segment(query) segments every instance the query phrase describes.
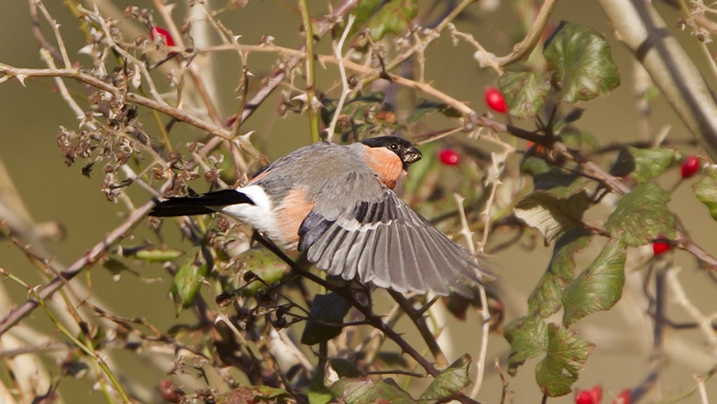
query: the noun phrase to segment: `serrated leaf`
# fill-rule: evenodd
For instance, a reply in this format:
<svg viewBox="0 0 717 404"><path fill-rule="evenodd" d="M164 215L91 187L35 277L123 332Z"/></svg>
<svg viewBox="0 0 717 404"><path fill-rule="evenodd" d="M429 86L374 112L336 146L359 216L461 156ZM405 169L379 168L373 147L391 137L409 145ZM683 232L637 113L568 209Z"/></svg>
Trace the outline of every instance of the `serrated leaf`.
<svg viewBox="0 0 717 404"><path fill-rule="evenodd" d="M192 303L196 295L200 289L204 279L208 272L208 267L207 263L202 256L201 252L196 252L193 256L189 257L183 264L175 276L170 287L170 291L177 306L177 315L184 309L188 308Z"/></svg>
<svg viewBox="0 0 717 404"><path fill-rule="evenodd" d="M530 226L535 228L541 232L547 241L550 241L559 235L581 223L583 213L592 203L589 199L587 194L583 189L579 192L566 198L559 198L547 191L536 191L529 195L518 203L515 208L515 214Z"/></svg>
<svg viewBox="0 0 717 404"><path fill-rule="evenodd" d="M217 395L214 402L217 404L256 404L264 402L267 403L286 403L291 402L291 395L286 391L281 389L264 386L252 386L250 387L241 387L228 392Z"/></svg>
<svg viewBox="0 0 717 404"><path fill-rule="evenodd" d="M579 275L567 287L563 295L563 304L564 308L563 323L566 327L595 312L608 310L620 300L625 280L624 268L626 259L625 247L614 241L605 246L597 258Z"/></svg>
<svg viewBox="0 0 717 404"><path fill-rule="evenodd" d="M166 262L171 261L184 255L184 251L170 248L158 248L151 246L138 246L134 247L122 247L122 255L125 257L151 262Z"/></svg>
<svg viewBox="0 0 717 404"><path fill-rule="evenodd" d="M620 85L620 76L616 65L610 56L610 47L603 37L593 29L576 24L563 22L558 28L544 50L544 56L552 69L555 69L552 82L558 90L558 97L566 102L571 103L590 100L604 94Z"/></svg>
<svg viewBox="0 0 717 404"><path fill-rule="evenodd" d="M459 110L457 110L446 103L423 100L417 105L406 120L406 124L412 124L418 121L427 115L432 113L439 112L448 117L457 118L463 117Z"/></svg>
<svg viewBox="0 0 717 404"><path fill-rule="evenodd" d="M410 23L417 14L418 11L417 0L392 0L382 5L369 19L366 26L370 31L370 36L373 41L377 41L383 38L387 34L399 35L405 31Z"/></svg>
<svg viewBox="0 0 717 404"><path fill-rule="evenodd" d="M351 404L368 404L381 403L404 404L412 404L416 403L408 393L400 388L392 379L377 380L369 378L356 378L354 379L341 379L333 383L329 388L335 398L344 403Z"/></svg>
<svg viewBox="0 0 717 404"><path fill-rule="evenodd" d="M420 400L438 400L450 398L461 389L471 384L470 373L471 355L465 354L446 369L442 371L421 396Z"/></svg>
<svg viewBox="0 0 717 404"><path fill-rule="evenodd" d="M536 71L531 72L506 72L500 77L499 82L500 91L504 96L509 108L510 114L517 119L527 119L536 116L540 111L551 88L551 74L546 72Z"/></svg>
<svg viewBox="0 0 717 404"><path fill-rule="evenodd" d="M338 324L342 323L351 306L344 298L332 292L325 295L316 295L311 307L308 320L304 329L301 339L301 343L307 345L312 345L329 340L339 335L342 331L342 327L328 324Z"/></svg>
<svg viewBox="0 0 717 404"><path fill-rule="evenodd" d="M290 271L289 266L275 254L264 248L253 248L241 254L239 258L245 270L250 271L257 275L260 280L254 280L245 286L242 290L242 294L247 297L253 296L258 292L267 288L267 285L275 284L281 281Z"/></svg>
<svg viewBox="0 0 717 404"><path fill-rule="evenodd" d="M517 375L517 368L529 359L537 356L546 351L548 347L548 332L547 325L542 318L529 315L515 320L506 326L504 332L504 336L511 346L508 362L509 365L508 372L511 376Z"/></svg>
<svg viewBox="0 0 717 404"><path fill-rule="evenodd" d="M610 174L620 177L625 177L629 175L638 185L644 183L661 174L667 169L677 156L675 150L669 149L640 149L628 146L628 147L621 149L617 159L610 170Z"/></svg>
<svg viewBox="0 0 717 404"><path fill-rule="evenodd" d="M668 193L657 185L652 183L645 183L635 188L631 193L624 195L617 205L616 209L608 218L606 225L606 230L612 237L628 246L641 246L659 238L674 239L675 235L675 218L667 207L670 197Z"/></svg>
<svg viewBox="0 0 717 404"><path fill-rule="evenodd" d="M692 186L698 199L707 206L713 219L717 220L717 179L710 176L706 176Z"/></svg>
<svg viewBox="0 0 717 404"><path fill-rule="evenodd" d="M572 384L577 380L578 374L584 366L588 356L594 345L580 338L576 333L553 324L547 326L549 343L546 357L536 365L536 380L543 393L551 397L563 396L570 393Z"/></svg>
<svg viewBox="0 0 717 404"><path fill-rule="evenodd" d="M538 317L545 318L555 313L563 306L563 291L573 280L576 265L574 255L587 246L593 234L582 227L575 227L559 237L556 241L551 260L545 273L528 299L529 311Z"/></svg>

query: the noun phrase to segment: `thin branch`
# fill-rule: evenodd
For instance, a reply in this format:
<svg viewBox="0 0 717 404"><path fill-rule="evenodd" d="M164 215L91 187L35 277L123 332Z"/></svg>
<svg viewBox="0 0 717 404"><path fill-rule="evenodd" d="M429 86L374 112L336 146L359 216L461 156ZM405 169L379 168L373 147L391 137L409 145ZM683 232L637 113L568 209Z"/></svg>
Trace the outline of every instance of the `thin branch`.
<svg viewBox="0 0 717 404"><path fill-rule="evenodd" d="M104 255L108 248L121 239L127 236L132 229L141 221L155 204L153 201L149 201L133 212L129 216L123 223L107 235L105 239L97 244L71 265L51 281L41 288L37 294L37 298L32 297L19 306L11 310L7 316L0 320L0 335L4 334L6 331L32 311L39 303L37 299L45 300L65 284L65 282L75 277L85 269L92 266ZM166 183L163 188L168 189L170 183Z"/></svg>
<svg viewBox="0 0 717 404"><path fill-rule="evenodd" d="M476 379L471 393L471 397L475 398L479 392L483 382L485 372L488 340L490 329L490 315L487 296L484 286L480 283L477 285L481 303L482 325L480 351L478 360L476 361L477 371ZM468 226L467 220L463 206L464 198L457 194L453 194L456 202L461 221L461 233L466 239L469 251L473 254L477 254L475 248L472 238L472 233Z"/></svg>
<svg viewBox="0 0 717 404"><path fill-rule="evenodd" d="M415 309L410 301L401 293L388 289L387 291L413 322L424 340L425 341L439 368L447 368L449 363L446 357L433 334L429 329L423 315L423 311L419 311Z"/></svg>
<svg viewBox="0 0 717 404"><path fill-rule="evenodd" d="M348 16L348 21L340 39L337 44L334 45L334 55L338 63L342 86L342 92L331 122L327 131L327 135L326 140L331 143L335 128L347 97L350 92L342 51L346 39L352 27L356 17L353 14Z"/></svg>
<svg viewBox="0 0 717 404"><path fill-rule="evenodd" d="M319 114L315 106L319 104L316 91L315 64L314 39L313 26L310 14L308 8L307 0L298 0L301 12L305 38L305 42L304 46L306 54L306 90L308 110L310 121L311 136L314 143L320 141L319 122Z"/></svg>

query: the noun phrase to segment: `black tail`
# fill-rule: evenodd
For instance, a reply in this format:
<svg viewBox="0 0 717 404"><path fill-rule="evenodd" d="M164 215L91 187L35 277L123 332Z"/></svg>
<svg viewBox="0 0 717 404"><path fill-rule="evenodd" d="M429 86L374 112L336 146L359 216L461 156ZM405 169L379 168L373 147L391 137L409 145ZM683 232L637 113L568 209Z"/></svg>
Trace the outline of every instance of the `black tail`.
<svg viewBox="0 0 717 404"><path fill-rule="evenodd" d="M173 197L158 203L149 213L150 216L161 217L184 216L214 213L219 208L224 206L247 203L254 205L254 203L248 196L241 192L233 189L219 190L221 191L212 192L196 197Z"/></svg>

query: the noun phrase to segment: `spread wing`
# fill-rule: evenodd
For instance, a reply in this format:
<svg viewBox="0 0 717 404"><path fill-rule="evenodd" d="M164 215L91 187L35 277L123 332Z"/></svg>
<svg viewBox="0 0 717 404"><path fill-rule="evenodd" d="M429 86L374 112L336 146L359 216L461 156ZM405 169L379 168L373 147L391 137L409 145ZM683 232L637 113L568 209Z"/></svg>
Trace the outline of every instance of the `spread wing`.
<svg viewBox="0 0 717 404"><path fill-rule="evenodd" d="M469 252L449 239L404 203L391 190L385 190L383 199L372 202L362 202L344 212L335 221L327 220L313 210L302 223L299 233L300 239L299 250L307 252L307 259L332 275L339 275L347 281L358 276L362 282L372 282L379 287L388 288L404 293L410 291L420 293L431 291L440 295L448 295L452 290L467 297L473 297L473 292L463 281L482 282L478 273L491 278L495 276L477 264Z"/></svg>

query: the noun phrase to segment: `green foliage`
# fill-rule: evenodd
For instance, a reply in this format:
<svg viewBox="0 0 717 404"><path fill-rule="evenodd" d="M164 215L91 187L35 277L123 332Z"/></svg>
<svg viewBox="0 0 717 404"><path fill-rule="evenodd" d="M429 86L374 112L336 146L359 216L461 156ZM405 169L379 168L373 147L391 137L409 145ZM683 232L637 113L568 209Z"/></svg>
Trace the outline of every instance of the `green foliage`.
<svg viewBox="0 0 717 404"><path fill-rule="evenodd" d="M602 36L590 28L571 23L563 23L554 33L552 37L546 45L544 55L554 73L552 80L554 88L558 89L557 97L566 102L588 101L603 95L620 85L620 78L617 67L610 55L610 47Z"/></svg>
<svg viewBox="0 0 717 404"><path fill-rule="evenodd" d="M610 170L610 174L620 177L625 177L630 176L635 183L642 184L661 174L676 160L678 156L676 151L671 149L640 149L629 146L621 149L617 159Z"/></svg>
<svg viewBox="0 0 717 404"><path fill-rule="evenodd" d="M176 249L166 248L159 248L152 246L139 246L135 247L122 247L122 254L124 257L136 259L148 262L167 262L178 258L184 255L184 251Z"/></svg>
<svg viewBox="0 0 717 404"><path fill-rule="evenodd" d="M351 307L347 300L332 292L325 295L316 295L312 303L307 323L301 338L301 343L307 345L312 345L326 341L339 335L342 329L341 325L330 325L341 323Z"/></svg>
<svg viewBox="0 0 717 404"><path fill-rule="evenodd" d="M471 384L470 373L470 367L472 360L470 355L466 354L453 363L446 369L442 371L421 396L420 400L439 400L448 398L452 396L463 388Z"/></svg>
<svg viewBox="0 0 717 404"><path fill-rule="evenodd" d="M242 290L243 295L248 297L253 296L258 292L266 289L268 285L279 283L288 274L290 269L288 265L273 253L264 248L253 248L241 254L240 260L243 265L245 270L254 273L258 278L247 284Z"/></svg>
<svg viewBox="0 0 717 404"><path fill-rule="evenodd" d="M170 287L170 291L177 306L177 315L190 306L199 290L208 272L208 267L207 262L204 258L199 248L195 248L196 252L186 259L175 276Z"/></svg>
<svg viewBox="0 0 717 404"><path fill-rule="evenodd" d="M572 392L571 387L578 378L578 374L585 365L588 356L595 345L582 339L575 333L565 328L552 324L548 324L547 329L548 345L545 358L536 365L536 380L543 393L553 397L563 396Z"/></svg>
<svg viewBox="0 0 717 404"><path fill-rule="evenodd" d="M709 208L709 212L713 219L717 220L717 179L711 176L706 176L692 186L693 187L696 195L699 200Z"/></svg>
<svg viewBox="0 0 717 404"><path fill-rule="evenodd" d="M399 35L405 31L413 19L417 15L418 9L417 0L391 0L387 2L375 0L361 0L353 12L356 17L356 21L357 25L366 23L366 27L370 30L370 36L373 41L378 41L388 34Z"/></svg>
<svg viewBox="0 0 717 404"><path fill-rule="evenodd" d="M670 199L669 194L657 185L652 183L647 183L638 186L630 193L622 197L615 210L608 218L606 225L606 230L612 237L628 246L641 246L660 238L675 239L675 219L667 206Z"/></svg>
<svg viewBox="0 0 717 404"><path fill-rule="evenodd" d="M554 195L550 191L538 190L527 196L518 203L515 208L515 215L524 221L530 226L535 228L540 231L547 241L551 241L568 230L581 223L583 214L591 204L586 192L582 190L566 198L562 198Z"/></svg>
<svg viewBox="0 0 717 404"><path fill-rule="evenodd" d="M588 355L594 346L567 329L554 324L548 324L541 318L530 315L518 319L507 326L505 332L505 337L511 345L511 349L508 361L509 365L508 373L514 376L517 372L517 368L529 359L545 354L545 357L536 365L536 381L543 392L552 397L562 396L571 392L570 386L576 381L580 370L584 367Z"/></svg>
<svg viewBox="0 0 717 404"><path fill-rule="evenodd" d="M547 325L543 319L532 314L517 319L507 325L504 331L504 336L511 346L508 362L508 373L512 376L517 375L517 368L529 359L536 357L542 353L547 351L548 345L548 332Z"/></svg>
<svg viewBox="0 0 717 404"><path fill-rule="evenodd" d="M551 88L551 77L550 73L537 71L529 72L513 72L507 71L499 78L499 86L504 96L509 108L510 114L518 119L524 119L536 116L540 111L548 95Z"/></svg>
<svg viewBox="0 0 717 404"><path fill-rule="evenodd" d="M565 289L563 296L563 304L564 308L563 323L566 327L573 324L593 312L608 310L618 302L621 296L625 280L624 267L626 259L626 252L624 247L617 242L610 242L602 251L592 264L570 283Z"/></svg>
<svg viewBox="0 0 717 404"><path fill-rule="evenodd" d="M347 404L362 404L383 403L406 404L416 403L409 394L403 390L390 378L379 380L364 377L352 379L348 378L338 380L330 384L327 383L329 389L334 397Z"/></svg>
<svg viewBox="0 0 717 404"><path fill-rule="evenodd" d="M529 311L538 317L546 318L560 310L563 303L563 290L573 281L576 264L574 256L578 252L586 247L592 238L592 233L582 227L575 227L565 233L556 240L552 258L546 271L528 299Z"/></svg>
<svg viewBox="0 0 717 404"><path fill-rule="evenodd" d="M581 101L588 101L603 95L620 85L620 78L617 67L610 55L610 48L604 38L592 29L575 24L563 22L556 30L545 46L543 54L548 63L547 71L517 72L506 71L499 80L499 87L507 102L511 115L519 119L525 119L537 116L552 90L557 99L570 103ZM578 115L565 120L562 124L572 122L580 116Z"/></svg>

